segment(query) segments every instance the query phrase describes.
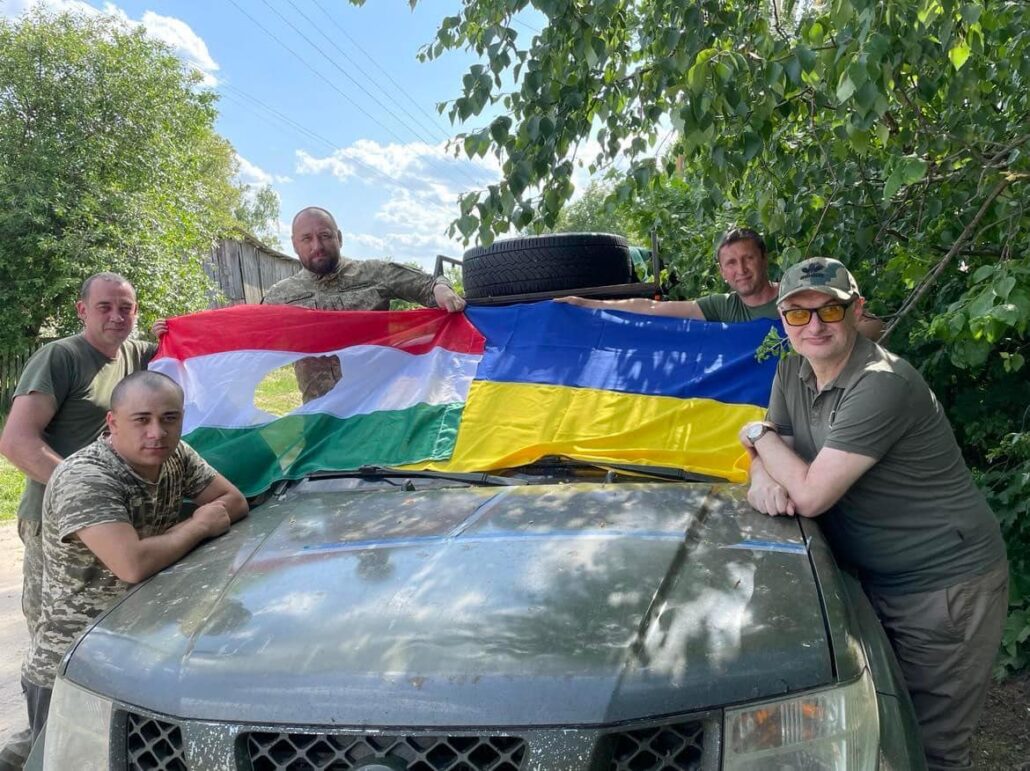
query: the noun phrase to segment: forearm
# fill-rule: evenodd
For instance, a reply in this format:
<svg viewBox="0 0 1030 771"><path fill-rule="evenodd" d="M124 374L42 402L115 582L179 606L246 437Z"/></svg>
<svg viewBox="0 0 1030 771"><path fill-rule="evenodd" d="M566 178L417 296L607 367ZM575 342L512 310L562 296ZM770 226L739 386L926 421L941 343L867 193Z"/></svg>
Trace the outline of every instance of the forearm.
<svg viewBox="0 0 1030 771"><path fill-rule="evenodd" d="M818 504L809 495L811 486L808 479L809 465L802 459L774 432L768 432L755 445L756 457L752 459L752 484L757 478L761 481L773 481L785 489L790 499L794 502L796 513L809 517L816 516L826 509L818 509Z"/></svg>
<svg viewBox="0 0 1030 771"><path fill-rule="evenodd" d="M14 436L10 437L5 433L0 443L0 452L16 467L28 477L43 485L48 482L53 471L63 458L39 437Z"/></svg>
<svg viewBox="0 0 1030 771"><path fill-rule="evenodd" d="M632 298L616 300L597 300L586 298L580 298L576 304L582 307L616 310L651 315L660 315L660 303L647 298Z"/></svg>
<svg viewBox="0 0 1030 771"><path fill-rule="evenodd" d="M245 497L238 490L234 489L226 492L212 500L211 503L221 503L225 508L231 522L235 523L247 515L249 511L249 505Z"/></svg>
<svg viewBox="0 0 1030 771"><path fill-rule="evenodd" d="M162 534L138 540L135 545L130 545L124 551L117 564L108 565L112 572L120 579L129 583L138 583L179 560L207 538L207 532L192 520L186 520Z"/></svg>

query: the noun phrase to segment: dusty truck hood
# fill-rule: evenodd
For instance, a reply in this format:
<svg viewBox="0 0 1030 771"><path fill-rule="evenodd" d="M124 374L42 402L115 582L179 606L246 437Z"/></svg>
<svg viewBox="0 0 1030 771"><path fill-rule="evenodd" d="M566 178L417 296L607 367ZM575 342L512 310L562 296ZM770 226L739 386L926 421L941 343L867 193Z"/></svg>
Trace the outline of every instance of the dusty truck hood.
<svg viewBox="0 0 1030 771"><path fill-rule="evenodd" d="M571 485L380 492L299 493L255 510L248 519L132 592L84 637L67 662L67 678L116 700L177 717L219 721L365 726L408 726L596 724L700 709L789 692L832 681L830 655L817 591L797 522L750 512L736 488L677 484L575 484Z"/></svg>

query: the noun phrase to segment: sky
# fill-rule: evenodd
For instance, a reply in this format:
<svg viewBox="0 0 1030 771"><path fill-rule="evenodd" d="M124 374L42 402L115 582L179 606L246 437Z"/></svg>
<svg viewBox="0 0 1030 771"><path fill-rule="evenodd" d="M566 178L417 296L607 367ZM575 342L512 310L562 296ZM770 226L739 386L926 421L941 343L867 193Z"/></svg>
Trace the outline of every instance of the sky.
<svg viewBox="0 0 1030 771"><path fill-rule="evenodd" d="M281 198L280 239L283 252L292 255L288 225L295 211L312 204L334 213L343 234L344 254L353 258L383 258L416 263L431 271L437 253L459 258L466 247L446 235L447 226L457 215L457 196L499 180L499 166L493 157L471 161L447 151L448 138L488 123L487 116L456 128L436 112L436 104L460 96L461 77L477 59L464 52L452 52L425 64L417 60L418 49L433 39L440 20L459 9L459 0L422 0L413 11L405 0L370 0L361 8L342 0L123 0L117 3L77 0L0 0L0 14L12 19L34 7L116 15L129 25L143 25L148 35L167 44L179 58L203 72L204 84L220 94L217 131L234 145L239 161L239 182L246 185L271 185ZM540 22L532 18L515 25L520 35L531 36Z"/></svg>

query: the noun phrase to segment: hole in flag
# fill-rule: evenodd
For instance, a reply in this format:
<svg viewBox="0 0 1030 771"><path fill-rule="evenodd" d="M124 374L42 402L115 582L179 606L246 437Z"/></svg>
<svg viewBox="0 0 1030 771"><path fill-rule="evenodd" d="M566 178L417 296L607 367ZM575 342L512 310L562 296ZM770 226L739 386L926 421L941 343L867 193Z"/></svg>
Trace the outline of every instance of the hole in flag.
<svg viewBox="0 0 1030 771"><path fill-rule="evenodd" d="M302 400L293 363L274 370L266 375L258 385L255 392L254 402L255 406L264 411L280 417L289 413L301 406Z"/></svg>

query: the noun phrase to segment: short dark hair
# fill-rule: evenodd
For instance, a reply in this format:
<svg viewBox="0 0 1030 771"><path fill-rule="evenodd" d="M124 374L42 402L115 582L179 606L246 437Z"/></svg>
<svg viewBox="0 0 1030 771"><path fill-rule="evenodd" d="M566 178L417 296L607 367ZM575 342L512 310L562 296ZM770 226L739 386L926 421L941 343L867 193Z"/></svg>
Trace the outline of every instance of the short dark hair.
<svg viewBox="0 0 1030 771"><path fill-rule="evenodd" d="M145 370L141 370L129 374L116 385L112 391L109 409L114 410L118 408L126 397L129 391L133 390L137 387L144 387L152 391L173 388L177 393L181 401L184 399L184 393L182 388L175 380L160 372Z"/></svg>
<svg viewBox="0 0 1030 771"><path fill-rule="evenodd" d="M105 281L117 284L125 284L132 288L131 283L121 275L113 272L101 272L92 275L85 280L82 285L80 290L79 299L83 302L87 303L92 284L98 280Z"/></svg>
<svg viewBox="0 0 1030 771"><path fill-rule="evenodd" d="M751 241L758 247L763 258L767 258L767 252L766 245L761 235L756 231L750 228L742 227L736 227L726 231L723 235L716 249L716 260L718 261L723 248L734 243L742 241Z"/></svg>

